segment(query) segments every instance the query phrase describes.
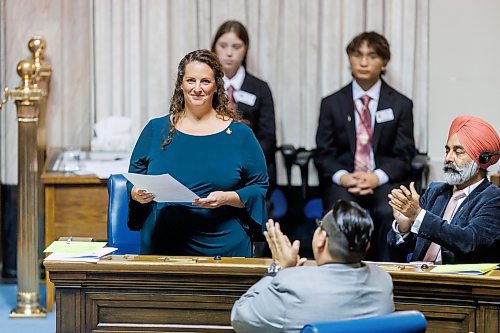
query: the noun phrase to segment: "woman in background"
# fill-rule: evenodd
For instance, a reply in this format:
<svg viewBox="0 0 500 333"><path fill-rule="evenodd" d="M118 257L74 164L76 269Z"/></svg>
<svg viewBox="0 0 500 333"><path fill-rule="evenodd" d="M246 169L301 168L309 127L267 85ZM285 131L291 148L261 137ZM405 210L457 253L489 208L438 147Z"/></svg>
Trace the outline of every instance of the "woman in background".
<svg viewBox="0 0 500 333"><path fill-rule="evenodd" d="M170 108L170 114L150 121L143 130L136 144L130 161L129 172L154 175L168 173L199 196L194 203L154 203L154 195L130 185L129 224L130 229L141 229L141 254L218 256L237 256L250 257L252 253L251 231L262 230L262 225L267 220L265 197L268 180L263 152L252 131L235 111L228 106L228 99L225 93L222 68L215 54L207 50L197 50L186 55L179 64L177 80Z"/></svg>
<svg viewBox="0 0 500 333"><path fill-rule="evenodd" d="M249 121L252 129L260 144L264 153L267 163L271 187L276 181L276 172L275 161L276 141L275 116L273 98L268 84L247 72L246 67L246 61L249 44L249 40L248 33L244 25L237 21L225 21L218 29L213 40L211 50L216 53L222 65L224 73L224 87L230 101L230 105L245 119Z"/></svg>

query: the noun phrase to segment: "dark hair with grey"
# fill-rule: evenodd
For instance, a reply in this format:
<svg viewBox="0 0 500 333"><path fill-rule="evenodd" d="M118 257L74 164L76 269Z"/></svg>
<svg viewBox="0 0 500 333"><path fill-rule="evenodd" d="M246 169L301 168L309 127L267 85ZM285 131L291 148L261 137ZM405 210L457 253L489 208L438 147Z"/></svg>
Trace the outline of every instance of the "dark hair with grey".
<svg viewBox="0 0 500 333"><path fill-rule="evenodd" d="M368 213L363 208L353 201L338 200L333 207L322 219L322 227L329 236L328 245L330 253L333 257L340 259L344 262L349 263L358 262L362 260L365 256L370 238L374 228L372 219Z"/></svg>

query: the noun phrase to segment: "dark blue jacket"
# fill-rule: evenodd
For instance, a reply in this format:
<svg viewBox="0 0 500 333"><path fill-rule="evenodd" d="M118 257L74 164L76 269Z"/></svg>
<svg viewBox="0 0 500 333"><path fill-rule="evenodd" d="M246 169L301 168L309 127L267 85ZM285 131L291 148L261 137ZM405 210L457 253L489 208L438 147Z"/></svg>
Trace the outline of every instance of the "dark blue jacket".
<svg viewBox="0 0 500 333"><path fill-rule="evenodd" d="M500 262L500 188L485 180L472 191L462 203L449 224L441 218L452 194L453 186L443 183L428 189L420 200L420 206L427 211L417 234L410 233L402 244L396 245L396 234L391 230L388 234L388 243L401 254L401 251L412 252L411 261L418 261L423 259L432 241L442 246L442 264L475 263L495 263Z"/></svg>

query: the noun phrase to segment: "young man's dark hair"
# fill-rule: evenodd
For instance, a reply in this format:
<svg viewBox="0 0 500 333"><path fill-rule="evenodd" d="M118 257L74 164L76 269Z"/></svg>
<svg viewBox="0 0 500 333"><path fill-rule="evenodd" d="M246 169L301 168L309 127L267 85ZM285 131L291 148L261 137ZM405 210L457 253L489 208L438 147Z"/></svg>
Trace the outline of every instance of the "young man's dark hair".
<svg viewBox="0 0 500 333"><path fill-rule="evenodd" d="M357 52L361 45L366 41L367 45L372 48L375 52L386 64L390 61L391 55L389 42L387 40L384 36L372 31L373 32L364 32L358 35L347 45L346 50L347 55L350 56ZM384 68L381 73L383 76L386 72Z"/></svg>

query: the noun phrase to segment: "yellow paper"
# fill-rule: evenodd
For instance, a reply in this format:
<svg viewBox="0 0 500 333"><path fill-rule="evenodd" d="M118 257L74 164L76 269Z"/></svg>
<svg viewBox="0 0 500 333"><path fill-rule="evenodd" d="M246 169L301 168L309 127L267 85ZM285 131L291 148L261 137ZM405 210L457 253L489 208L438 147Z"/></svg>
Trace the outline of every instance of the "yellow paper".
<svg viewBox="0 0 500 333"><path fill-rule="evenodd" d="M90 242L72 241L66 242L68 241L55 241L47 247L43 252L49 252L69 254L74 254L81 253L90 252L103 247L108 243L104 242Z"/></svg>
<svg viewBox="0 0 500 333"><path fill-rule="evenodd" d="M483 274L488 272L491 270L498 268L499 264L495 263L494 264L490 263L485 263L481 264L468 264L446 265L438 265L434 267L430 272L435 273L448 274L446 273L454 274L477 275Z"/></svg>

